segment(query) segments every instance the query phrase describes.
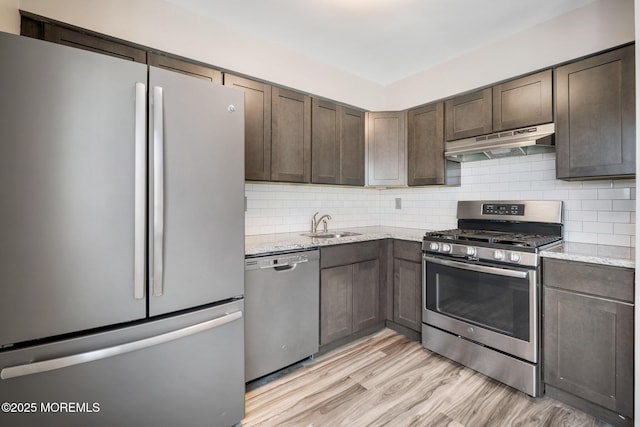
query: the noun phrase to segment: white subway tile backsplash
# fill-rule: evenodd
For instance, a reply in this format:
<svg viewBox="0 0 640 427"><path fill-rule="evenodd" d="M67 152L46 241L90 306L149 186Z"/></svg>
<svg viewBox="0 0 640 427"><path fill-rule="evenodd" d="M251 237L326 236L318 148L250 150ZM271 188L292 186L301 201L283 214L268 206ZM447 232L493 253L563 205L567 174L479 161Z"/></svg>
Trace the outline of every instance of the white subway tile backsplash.
<svg viewBox="0 0 640 427"><path fill-rule="evenodd" d="M612 200L582 200L582 210L587 211L612 211Z"/></svg>
<svg viewBox="0 0 640 427"><path fill-rule="evenodd" d="M582 227L582 231L586 232L595 233L602 233L613 234L614 230L614 223L598 222L594 222L584 221Z"/></svg>
<svg viewBox="0 0 640 427"><path fill-rule="evenodd" d="M631 243L631 237L628 235L622 235L602 234L598 234L598 239L597 243L604 245L625 246L629 247Z"/></svg>
<svg viewBox="0 0 640 427"><path fill-rule="evenodd" d="M598 199L606 199L610 200L617 199L625 199L627 200L631 198L631 188L615 188L613 189L598 189L597 191L598 195Z"/></svg>
<svg viewBox="0 0 640 427"><path fill-rule="evenodd" d="M598 214L598 221L601 222L629 223L630 223L630 212L613 212L599 211Z"/></svg>
<svg viewBox="0 0 640 427"><path fill-rule="evenodd" d="M331 213L330 229L376 225L406 227L428 230L453 228L457 227L456 210L457 200L546 200L564 200L565 240L577 242L635 246L635 209L636 184L634 179L586 181L563 181L555 179L555 153L550 153L523 157L461 163L461 187L419 187L390 189L250 183L244 185L247 198L246 234L265 234L283 231L308 231L313 212ZM395 209L396 197L402 198L402 209Z"/></svg>
<svg viewBox="0 0 640 427"><path fill-rule="evenodd" d="M580 243L585 243L598 244L598 237L597 233L575 232L569 232L565 234L565 239L568 241Z"/></svg>

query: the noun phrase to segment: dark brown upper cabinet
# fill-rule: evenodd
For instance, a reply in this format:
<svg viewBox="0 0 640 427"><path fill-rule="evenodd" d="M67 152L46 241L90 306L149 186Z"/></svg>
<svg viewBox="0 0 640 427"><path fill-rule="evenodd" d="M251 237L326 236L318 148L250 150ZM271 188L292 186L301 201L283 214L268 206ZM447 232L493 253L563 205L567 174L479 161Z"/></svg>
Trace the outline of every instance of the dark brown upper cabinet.
<svg viewBox="0 0 640 427"><path fill-rule="evenodd" d="M445 101L445 114L446 140L449 141L492 133L492 88L486 88L486 89L459 96Z"/></svg>
<svg viewBox="0 0 640 427"><path fill-rule="evenodd" d="M272 140L271 163L271 181L307 183L311 182L311 98L307 95L289 90L276 87L272 87Z"/></svg>
<svg viewBox="0 0 640 427"><path fill-rule="evenodd" d="M547 70L538 73L509 81L493 87L493 132L514 129L553 122L552 85L552 70Z"/></svg>
<svg viewBox="0 0 640 427"><path fill-rule="evenodd" d="M354 185L364 185L364 112L340 106L328 101L319 100L314 98L312 102L312 183Z"/></svg>
<svg viewBox="0 0 640 427"><path fill-rule="evenodd" d="M340 107L341 130L340 163L341 178L340 183L346 185L363 186L365 183L365 141L364 137L365 121L365 112L344 107Z"/></svg>
<svg viewBox="0 0 640 427"><path fill-rule="evenodd" d="M444 139L444 103L440 102L409 110L407 116L408 140L408 185L412 186L449 184L450 185L460 184L459 178L460 164L446 160L444 154L445 150Z"/></svg>
<svg viewBox="0 0 640 427"><path fill-rule="evenodd" d="M340 184L340 117L337 104L313 98L312 101L312 135L311 139L312 147L312 183L327 184Z"/></svg>
<svg viewBox="0 0 640 427"><path fill-rule="evenodd" d="M406 125L407 111L392 111L388 112L367 112L366 136L367 170L367 186L406 186L407 181L406 164L406 142L407 132Z"/></svg>
<svg viewBox="0 0 640 427"><path fill-rule="evenodd" d="M244 92L245 100L245 180L269 181L271 177L271 86L266 84L229 74L224 74L224 84Z"/></svg>
<svg viewBox="0 0 640 427"><path fill-rule="evenodd" d="M635 177L635 63L634 46L632 45L559 67L555 71L556 131L556 149L557 179L578 179L622 177Z"/></svg>
<svg viewBox="0 0 640 427"><path fill-rule="evenodd" d="M222 84L222 73L215 69L190 62L180 59L165 55L161 55L156 53L148 53L147 61L149 65L189 75L195 77L210 81L217 84Z"/></svg>
<svg viewBox="0 0 640 427"><path fill-rule="evenodd" d="M138 48L94 35L76 31L46 22L37 21L28 17L22 16L21 21L21 34L30 37L42 39L51 42L120 58L121 59L142 63L147 63L147 53L144 49Z"/></svg>

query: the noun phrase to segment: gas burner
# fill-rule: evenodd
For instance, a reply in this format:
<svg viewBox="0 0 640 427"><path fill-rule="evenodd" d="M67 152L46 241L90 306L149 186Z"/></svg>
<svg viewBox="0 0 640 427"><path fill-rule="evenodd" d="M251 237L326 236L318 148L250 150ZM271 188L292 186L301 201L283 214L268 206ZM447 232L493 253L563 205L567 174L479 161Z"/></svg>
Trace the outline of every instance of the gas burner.
<svg viewBox="0 0 640 427"><path fill-rule="evenodd" d="M471 244L496 244L520 247L528 247L535 248L550 243L561 240L560 236L523 233L485 230L477 230L451 229L451 230L428 232L425 235L425 239L451 240L460 242L461 244L467 242Z"/></svg>

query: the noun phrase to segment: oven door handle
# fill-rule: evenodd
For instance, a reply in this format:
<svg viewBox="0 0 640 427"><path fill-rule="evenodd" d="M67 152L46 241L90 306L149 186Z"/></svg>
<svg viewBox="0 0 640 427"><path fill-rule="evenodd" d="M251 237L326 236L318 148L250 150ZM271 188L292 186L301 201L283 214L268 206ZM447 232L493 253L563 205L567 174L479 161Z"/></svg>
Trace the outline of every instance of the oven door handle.
<svg viewBox="0 0 640 427"><path fill-rule="evenodd" d="M457 268L475 272L491 274L501 276L526 279L529 272L523 271L512 270L467 263L437 258L424 255L423 258L426 261L454 268Z"/></svg>

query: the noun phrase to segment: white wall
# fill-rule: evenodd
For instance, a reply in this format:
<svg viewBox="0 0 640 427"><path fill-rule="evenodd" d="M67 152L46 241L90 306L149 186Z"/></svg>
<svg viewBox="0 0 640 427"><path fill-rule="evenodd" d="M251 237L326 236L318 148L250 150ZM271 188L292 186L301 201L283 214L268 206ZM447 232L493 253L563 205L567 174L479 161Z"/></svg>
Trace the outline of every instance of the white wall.
<svg viewBox="0 0 640 427"><path fill-rule="evenodd" d="M386 98L385 105L388 110L401 110L483 86L499 81L547 67L634 40L633 0L600 0L542 24L523 31L508 38L472 52L385 87Z"/></svg>
<svg viewBox="0 0 640 427"><path fill-rule="evenodd" d="M18 11L19 0L0 0L0 31L17 34L19 34L20 28L20 19Z"/></svg>
<svg viewBox="0 0 640 427"><path fill-rule="evenodd" d="M548 22L414 76L384 87L237 31L219 22L212 22L161 0L120 0L98 1L74 0L19 0L19 7L24 10L103 33L198 60L241 73L370 110L397 110L421 104L587 54L633 40L633 0L600 0ZM14 15L13 6L0 11L0 15ZM14 6L17 0L0 0ZM386 58L380 58L382 67Z"/></svg>

